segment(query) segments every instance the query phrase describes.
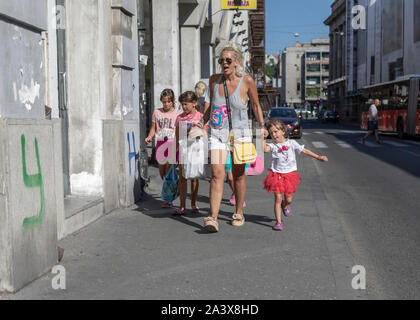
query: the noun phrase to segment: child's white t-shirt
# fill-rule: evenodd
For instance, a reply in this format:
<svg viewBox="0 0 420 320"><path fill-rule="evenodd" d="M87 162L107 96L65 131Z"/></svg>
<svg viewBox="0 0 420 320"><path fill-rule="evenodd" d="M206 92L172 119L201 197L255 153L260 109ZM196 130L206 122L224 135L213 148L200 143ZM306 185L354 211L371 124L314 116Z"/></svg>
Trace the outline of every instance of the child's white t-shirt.
<svg viewBox="0 0 420 320"><path fill-rule="evenodd" d="M271 171L279 173L287 173L297 171L297 168L295 152L296 150L300 154L304 148L304 145L300 145L294 140L287 140L283 143L268 143L267 146L271 147L272 158L272 162Z"/></svg>

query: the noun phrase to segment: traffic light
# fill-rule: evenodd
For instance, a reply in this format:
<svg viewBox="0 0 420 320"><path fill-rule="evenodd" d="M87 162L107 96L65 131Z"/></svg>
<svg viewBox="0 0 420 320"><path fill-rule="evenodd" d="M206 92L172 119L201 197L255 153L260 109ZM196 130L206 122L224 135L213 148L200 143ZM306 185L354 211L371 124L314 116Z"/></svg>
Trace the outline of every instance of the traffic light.
<svg viewBox="0 0 420 320"><path fill-rule="evenodd" d="M297 84L297 89L299 92L301 88L301 84L299 81Z"/></svg>

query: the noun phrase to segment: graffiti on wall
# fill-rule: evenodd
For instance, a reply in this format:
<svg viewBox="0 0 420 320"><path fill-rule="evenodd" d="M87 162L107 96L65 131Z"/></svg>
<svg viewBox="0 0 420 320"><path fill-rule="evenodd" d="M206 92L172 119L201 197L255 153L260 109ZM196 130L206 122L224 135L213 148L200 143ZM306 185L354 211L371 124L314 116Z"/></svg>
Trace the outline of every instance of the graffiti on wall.
<svg viewBox="0 0 420 320"><path fill-rule="evenodd" d="M39 156L38 142L36 138L34 144L37 164L38 172L37 174L28 175L27 171L26 160L26 141L25 136L23 133L21 136L22 162L23 178L24 183L27 188L40 188L40 202L41 206L40 210L38 214L30 217L24 218L23 223L23 227L26 228L31 227L38 224L42 222L45 212L45 202L44 189Z"/></svg>
<svg viewBox="0 0 420 320"><path fill-rule="evenodd" d="M132 137L133 151L131 151L130 136L128 132L127 133L127 138L129 150L128 154L129 170L129 174L131 177L131 161L133 158L136 159L136 155L137 155L136 151L135 142L135 135L133 131L132 133ZM136 160L134 160L135 174L137 173L137 169Z"/></svg>

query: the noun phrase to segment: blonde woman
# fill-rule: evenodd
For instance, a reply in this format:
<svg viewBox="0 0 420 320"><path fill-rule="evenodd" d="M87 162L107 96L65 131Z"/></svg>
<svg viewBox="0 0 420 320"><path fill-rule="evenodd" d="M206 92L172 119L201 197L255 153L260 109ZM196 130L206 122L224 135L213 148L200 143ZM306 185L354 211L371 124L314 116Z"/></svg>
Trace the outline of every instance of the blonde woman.
<svg viewBox="0 0 420 320"><path fill-rule="evenodd" d="M243 141L250 139L249 135L248 101L265 137L268 135L264 127L264 120L262 110L259 102L257 88L254 79L244 73L242 53L233 46L228 46L222 49L218 62L222 69L222 73L212 75L209 81L210 105L204 113L203 124L210 120L210 128L209 147L211 160L212 176L210 186L210 216L204 219L204 228L210 232L217 232L219 228L217 220L223 193L225 174L225 167L227 155L231 150L229 139L229 125L224 91L223 78L225 78L229 97L232 121L232 130L248 133L242 137ZM235 192L236 206L235 212L232 217L232 225L240 227L244 224L243 206L246 192L245 164L232 164L232 171Z"/></svg>

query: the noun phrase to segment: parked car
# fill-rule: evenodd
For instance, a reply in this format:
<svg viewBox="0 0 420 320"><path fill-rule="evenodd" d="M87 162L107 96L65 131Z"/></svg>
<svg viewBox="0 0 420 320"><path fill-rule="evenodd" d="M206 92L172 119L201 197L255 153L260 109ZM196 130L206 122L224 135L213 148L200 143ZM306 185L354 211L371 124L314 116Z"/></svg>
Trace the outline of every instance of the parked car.
<svg viewBox="0 0 420 320"><path fill-rule="evenodd" d="M339 117L338 113L330 110L326 111L325 112L323 115L323 122L333 122L338 123L339 121Z"/></svg>
<svg viewBox="0 0 420 320"><path fill-rule="evenodd" d="M271 109L268 115L268 119L274 119L282 121L285 125L290 138L294 137L300 139L302 136L302 131L301 122L296 112L293 108L276 107Z"/></svg>

